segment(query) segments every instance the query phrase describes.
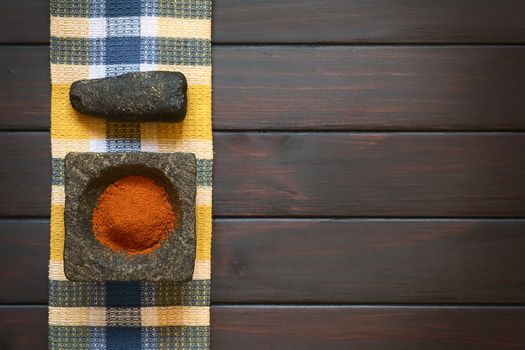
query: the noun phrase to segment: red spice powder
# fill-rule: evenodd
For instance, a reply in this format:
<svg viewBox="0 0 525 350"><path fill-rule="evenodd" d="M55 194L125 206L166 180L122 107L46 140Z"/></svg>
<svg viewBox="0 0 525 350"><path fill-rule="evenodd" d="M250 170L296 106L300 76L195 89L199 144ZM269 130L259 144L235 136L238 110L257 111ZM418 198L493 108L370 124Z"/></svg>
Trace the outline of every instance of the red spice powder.
<svg viewBox="0 0 525 350"><path fill-rule="evenodd" d="M166 192L163 187L159 186L153 179L143 176L137 176L133 175L122 178L107 187L100 196L92 215L92 226L95 238L101 243L116 251L123 251L129 254L146 254L154 251L173 229L177 219Z"/></svg>

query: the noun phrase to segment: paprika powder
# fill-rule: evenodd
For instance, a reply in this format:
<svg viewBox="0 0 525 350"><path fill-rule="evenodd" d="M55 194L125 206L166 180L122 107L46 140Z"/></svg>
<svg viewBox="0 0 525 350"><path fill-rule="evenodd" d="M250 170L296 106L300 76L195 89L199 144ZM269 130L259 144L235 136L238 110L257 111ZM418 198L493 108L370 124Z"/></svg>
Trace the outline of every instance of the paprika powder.
<svg viewBox="0 0 525 350"><path fill-rule="evenodd" d="M116 251L126 252L128 254L147 254L159 248L161 243L170 233L174 229L177 218L165 189L147 176L131 175L120 179L107 187L100 196L92 215L92 227L95 238L102 244Z"/></svg>

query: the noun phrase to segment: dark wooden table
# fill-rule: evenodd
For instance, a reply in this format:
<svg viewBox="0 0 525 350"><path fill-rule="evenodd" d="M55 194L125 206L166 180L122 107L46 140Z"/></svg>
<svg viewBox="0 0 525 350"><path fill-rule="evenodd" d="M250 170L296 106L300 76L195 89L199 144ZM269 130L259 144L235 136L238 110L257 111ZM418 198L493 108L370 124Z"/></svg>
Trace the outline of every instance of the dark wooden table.
<svg viewBox="0 0 525 350"><path fill-rule="evenodd" d="M212 337L213 349L525 349L525 45L525 3L521 0L480 1L476 0L214 0L214 126L215 150ZM48 0L15 0L0 2L0 304L0 349L45 349L47 345L47 277L50 175L49 123Z"/></svg>

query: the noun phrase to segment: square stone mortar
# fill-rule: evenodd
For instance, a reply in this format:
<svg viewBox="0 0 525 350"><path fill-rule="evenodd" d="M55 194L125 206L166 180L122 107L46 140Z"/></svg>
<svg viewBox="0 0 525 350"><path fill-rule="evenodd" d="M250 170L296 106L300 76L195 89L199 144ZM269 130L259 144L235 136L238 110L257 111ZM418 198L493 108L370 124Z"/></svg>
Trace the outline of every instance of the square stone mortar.
<svg viewBox="0 0 525 350"><path fill-rule="evenodd" d="M196 251L196 236L195 211L197 166L195 155L191 153L79 153L71 152L65 156L65 211L64 215L65 229L64 264L65 274L68 279L74 281L165 281L185 282L192 281ZM129 175L143 175L151 178L164 187L171 203L179 219L174 229L155 251L145 254L130 255L124 252L117 252L101 244L94 236L92 229L92 213L102 192L115 181Z"/></svg>

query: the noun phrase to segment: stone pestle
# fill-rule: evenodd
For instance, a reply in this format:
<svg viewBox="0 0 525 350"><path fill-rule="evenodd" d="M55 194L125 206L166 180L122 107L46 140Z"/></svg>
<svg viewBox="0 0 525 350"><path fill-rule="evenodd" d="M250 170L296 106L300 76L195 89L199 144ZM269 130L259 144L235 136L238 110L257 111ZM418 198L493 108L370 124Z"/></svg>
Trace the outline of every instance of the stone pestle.
<svg viewBox="0 0 525 350"><path fill-rule="evenodd" d="M185 119L187 107L187 80L181 72L155 71L150 72L135 72L107 78L82 80L77 81L72 84L70 90L70 101L74 109L84 114L106 118L110 120L128 122L146 122L150 121L167 122L179 122Z"/></svg>

